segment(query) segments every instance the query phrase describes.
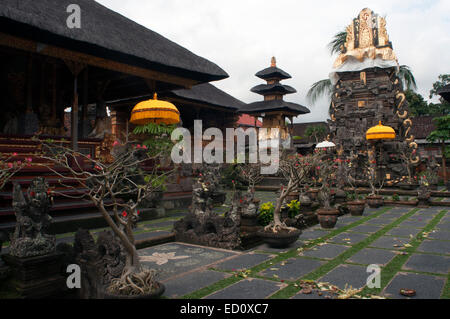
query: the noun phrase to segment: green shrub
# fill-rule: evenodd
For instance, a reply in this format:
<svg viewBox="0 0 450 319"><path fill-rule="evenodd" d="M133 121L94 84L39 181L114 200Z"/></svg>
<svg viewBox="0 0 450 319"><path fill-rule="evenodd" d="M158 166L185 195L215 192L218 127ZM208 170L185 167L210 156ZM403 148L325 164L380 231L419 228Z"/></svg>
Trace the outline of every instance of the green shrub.
<svg viewBox="0 0 450 319"><path fill-rule="evenodd" d="M270 223L273 219L273 215L275 207L274 206L272 202L266 202L260 206L260 212L258 216L258 220L261 225L266 226L270 224Z"/></svg>
<svg viewBox="0 0 450 319"><path fill-rule="evenodd" d="M397 201L401 200L400 199L400 196L398 194L394 194L392 197L392 200Z"/></svg>
<svg viewBox="0 0 450 319"><path fill-rule="evenodd" d="M347 196L347 200L351 201L355 201L357 199L357 195L354 193L347 192L346 195Z"/></svg>
<svg viewBox="0 0 450 319"><path fill-rule="evenodd" d="M293 218L299 214L300 212L300 202L297 200L292 200L287 206L289 207L288 216L289 218Z"/></svg>

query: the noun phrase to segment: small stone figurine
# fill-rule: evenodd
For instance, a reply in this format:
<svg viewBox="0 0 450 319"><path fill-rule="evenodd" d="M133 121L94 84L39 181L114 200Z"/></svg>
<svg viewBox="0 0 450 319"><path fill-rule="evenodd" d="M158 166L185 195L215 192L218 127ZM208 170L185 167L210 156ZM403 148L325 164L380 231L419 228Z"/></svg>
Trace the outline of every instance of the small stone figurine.
<svg viewBox="0 0 450 319"><path fill-rule="evenodd" d="M33 180L25 195L19 184L15 183L13 191L13 207L15 211L16 219L16 224L15 231L11 238L10 255L21 258L39 256L55 252L55 236L47 235L47 230L52 220L49 214L50 200L48 190L48 185L43 177L38 177Z"/></svg>

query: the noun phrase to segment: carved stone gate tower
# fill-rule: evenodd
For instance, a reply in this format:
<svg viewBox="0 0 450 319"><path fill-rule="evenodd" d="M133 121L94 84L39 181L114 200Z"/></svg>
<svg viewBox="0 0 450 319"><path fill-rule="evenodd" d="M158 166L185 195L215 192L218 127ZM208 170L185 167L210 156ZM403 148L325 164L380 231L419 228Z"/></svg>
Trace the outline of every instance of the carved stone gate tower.
<svg viewBox="0 0 450 319"><path fill-rule="evenodd" d="M400 182L405 182L408 178L408 169L418 163L419 159L416 153L417 145L414 141L414 137L410 133L412 124L403 88L402 82L398 76L399 65L386 31L386 20L367 8L361 11L358 17L353 20L346 30L347 34L346 43L341 49L341 53L334 63L333 70L330 76L334 88L329 112L331 119L329 123L332 138L342 156L359 155L361 159L368 159L368 149L376 150L379 178L385 180L388 185L394 185ZM366 131L371 127L376 125L381 121L384 125L392 127L396 133L396 139L387 141L379 141L377 145L369 144L365 138ZM360 174L360 179L365 178Z"/></svg>

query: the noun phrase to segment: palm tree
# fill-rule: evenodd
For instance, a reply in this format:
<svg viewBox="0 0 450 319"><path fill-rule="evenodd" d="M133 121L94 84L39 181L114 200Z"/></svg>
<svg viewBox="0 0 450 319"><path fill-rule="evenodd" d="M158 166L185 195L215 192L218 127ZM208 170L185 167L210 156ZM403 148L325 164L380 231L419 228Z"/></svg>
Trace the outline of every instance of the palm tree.
<svg viewBox="0 0 450 319"><path fill-rule="evenodd" d="M307 93L307 97L310 102L314 104L322 95L331 96L333 89L330 79L325 79L317 81L313 84ZM417 87L415 79L409 66L405 65L399 66L399 71L398 76L402 82L404 87L407 89L415 91ZM328 45L329 50L331 55L340 53L346 41L347 35L347 31L343 31L335 34L332 41Z"/></svg>

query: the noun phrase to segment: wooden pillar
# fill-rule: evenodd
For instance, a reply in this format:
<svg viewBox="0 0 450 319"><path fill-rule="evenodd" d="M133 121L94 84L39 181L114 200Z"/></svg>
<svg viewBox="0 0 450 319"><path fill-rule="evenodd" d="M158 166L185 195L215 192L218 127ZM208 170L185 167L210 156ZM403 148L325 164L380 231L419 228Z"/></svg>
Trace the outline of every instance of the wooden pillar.
<svg viewBox="0 0 450 319"><path fill-rule="evenodd" d="M85 136L90 132L87 132L88 125L87 120L88 122L88 115L87 111L88 103L88 84L89 86L88 79L88 69L87 66L84 70L83 75L83 82L82 103L82 119L80 127L81 129L80 134L83 138Z"/></svg>
<svg viewBox="0 0 450 319"><path fill-rule="evenodd" d="M26 98L26 112L32 113L33 112L32 107L32 99L33 83L32 85L33 79L33 58L31 54L30 54L28 58L27 71L27 77Z"/></svg>
<svg viewBox="0 0 450 319"><path fill-rule="evenodd" d="M127 124L128 122L128 112L124 111L112 110L110 110L111 124L111 132L115 139L124 142L127 140L127 136L126 136L128 128Z"/></svg>
<svg viewBox="0 0 450 319"><path fill-rule="evenodd" d="M73 98L73 102L71 112L71 146L74 151L78 151L78 98L78 92L77 94L78 86L78 77L76 74L74 77Z"/></svg>
<svg viewBox="0 0 450 319"><path fill-rule="evenodd" d="M78 76L80 73L86 66L85 64L81 64L70 60L65 60L66 64L72 73L74 77L73 88L73 101L71 113L71 146L74 151L78 151L78 115L79 111L78 98Z"/></svg>

